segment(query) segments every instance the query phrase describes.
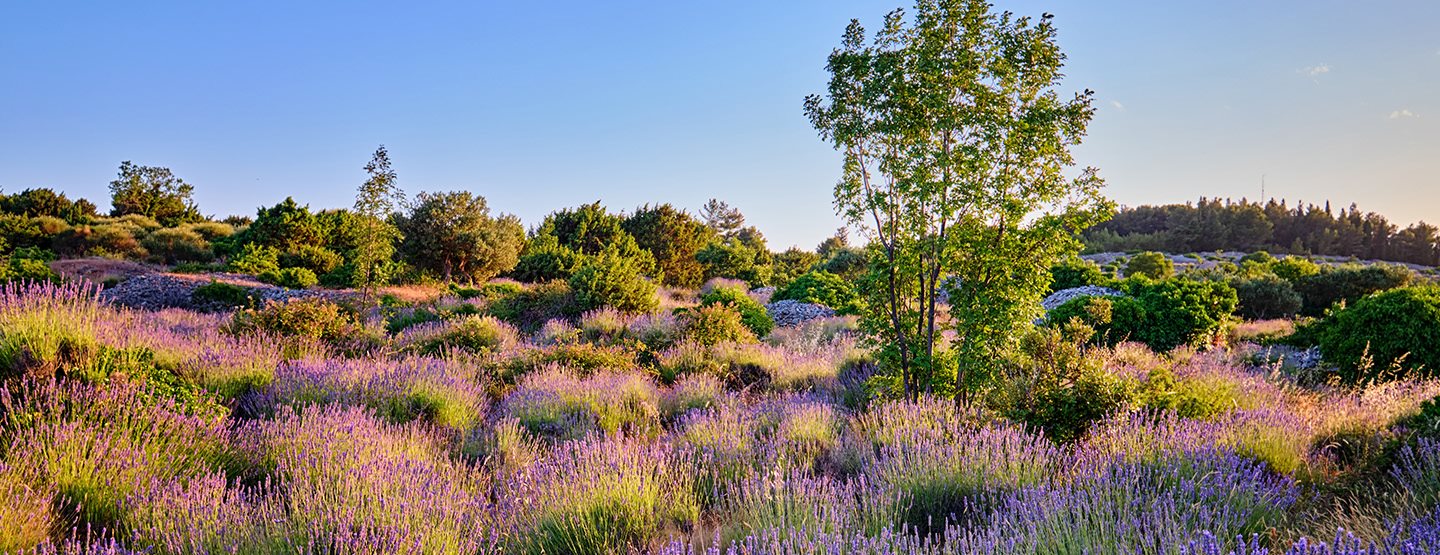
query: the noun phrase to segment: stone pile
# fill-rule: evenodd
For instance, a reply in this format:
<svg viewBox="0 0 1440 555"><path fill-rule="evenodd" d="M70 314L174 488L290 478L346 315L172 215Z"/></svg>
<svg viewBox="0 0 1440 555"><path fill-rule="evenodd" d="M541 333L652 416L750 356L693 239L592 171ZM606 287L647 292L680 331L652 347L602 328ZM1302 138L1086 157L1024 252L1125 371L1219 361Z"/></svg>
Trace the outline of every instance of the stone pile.
<svg viewBox="0 0 1440 555"><path fill-rule="evenodd" d="M203 311L216 311L228 308L195 299L192 295L196 289L210 282L208 278L189 276L182 277L168 274L145 274L129 278L103 291L100 296L115 305L146 310L158 310L168 308L178 308ZM330 292L286 288L262 284L254 285L248 284L238 284L245 287L262 302L269 300L282 301L292 298L320 296L330 296Z"/></svg>
<svg viewBox="0 0 1440 555"><path fill-rule="evenodd" d="M766 304L767 311L778 327L790 327L799 325L810 320L832 317L836 315L834 310L822 305L801 302L793 300L782 300Z"/></svg>
<svg viewBox="0 0 1440 555"><path fill-rule="evenodd" d="M1046 297L1042 302L1042 306L1046 312L1053 310L1058 307L1073 299L1086 296L1123 296L1122 292L1117 290L1098 286L1081 286L1057 291Z"/></svg>

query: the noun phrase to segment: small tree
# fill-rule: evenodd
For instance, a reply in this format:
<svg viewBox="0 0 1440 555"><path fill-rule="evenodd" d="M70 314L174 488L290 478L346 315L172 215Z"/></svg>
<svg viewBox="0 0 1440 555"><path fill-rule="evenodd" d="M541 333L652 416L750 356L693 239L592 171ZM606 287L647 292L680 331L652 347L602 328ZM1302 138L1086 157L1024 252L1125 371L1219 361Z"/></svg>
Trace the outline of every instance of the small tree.
<svg viewBox="0 0 1440 555"><path fill-rule="evenodd" d="M835 190L835 207L850 223L868 232L874 244L868 291L874 294L861 326L877 349L883 366L898 374L907 397L931 390L946 371L937 361L937 338L944 323L936 318L941 283L949 284L951 327L955 332L956 400L963 403L969 382L989 373L1039 312L1038 301L1048 287L1052 263L1079 250L1076 234L1113 210L1099 192L1103 183L1091 168L1070 179L1063 172L1074 164L1069 149L1079 142L1093 113L1091 91L1063 100L1057 91L1063 59L1049 15L1038 20L993 12L984 0L919 1L911 22L900 9L890 13L871 44L857 20L847 27L841 47L830 55L827 66L831 76L827 94L807 97L804 108L816 130L844 154L842 177Z"/></svg>
<svg viewBox="0 0 1440 555"><path fill-rule="evenodd" d="M663 284L688 288L698 287L703 279L703 269L695 256L713 236L713 232L687 213L669 204L661 204L656 206L644 205L622 222L622 228L635 238L636 242L654 256Z"/></svg>
<svg viewBox="0 0 1440 555"><path fill-rule="evenodd" d="M506 214L492 218L485 198L466 191L438 193L419 193L408 214L396 219L403 238L400 251L412 265L440 276L447 281L461 276L470 281L484 281L514 268L524 240L524 230L517 217Z"/></svg>
<svg viewBox="0 0 1440 555"><path fill-rule="evenodd" d="M120 166L117 179L108 185L112 196L112 216L122 216L130 214L137 214L149 217L168 227L202 220L198 210L192 199L193 187L174 175L168 168L136 165L129 161L124 161Z"/></svg>
<svg viewBox="0 0 1440 555"><path fill-rule="evenodd" d="M1154 279L1166 279L1175 275L1175 267L1169 257L1161 253L1152 251L1138 254L1131 258L1125 266L1125 277L1141 275Z"/></svg>
<svg viewBox="0 0 1440 555"><path fill-rule="evenodd" d="M358 189L353 211L358 215L359 230L356 237L357 243L352 260L354 267L353 283L362 289L364 299L368 303L372 286L385 281L377 272L380 265L391 258L399 232L387 219L395 210L397 202L403 201L403 193L397 185L397 173L392 169L386 148L381 144L374 153L371 160L364 168L369 177Z"/></svg>
<svg viewBox="0 0 1440 555"><path fill-rule="evenodd" d="M705 224L722 237L728 238L733 236L744 227L746 217L737 209L731 207L723 201L711 198L701 208L700 215Z"/></svg>

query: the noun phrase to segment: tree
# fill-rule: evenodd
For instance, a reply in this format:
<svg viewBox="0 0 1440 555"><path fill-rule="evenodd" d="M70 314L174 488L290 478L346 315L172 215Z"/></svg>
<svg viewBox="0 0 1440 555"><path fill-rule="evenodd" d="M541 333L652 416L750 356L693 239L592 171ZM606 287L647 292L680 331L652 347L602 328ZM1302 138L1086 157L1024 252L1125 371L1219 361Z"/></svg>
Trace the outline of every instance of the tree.
<svg viewBox="0 0 1440 555"><path fill-rule="evenodd" d="M516 278L544 281L555 279L566 279L587 258L606 252L610 255L634 259L642 274L651 277L659 277L655 257L639 245L634 237L624 229L621 216L609 213L598 201L571 209L564 209L548 214L539 227L535 229L521 254Z"/></svg>
<svg viewBox="0 0 1440 555"><path fill-rule="evenodd" d="M621 227L632 236L640 247L650 252L655 259L663 284L686 288L697 288L703 279L703 269L695 255L708 243L714 233L709 228L686 213L669 204L662 204L652 207L646 204L622 222Z"/></svg>
<svg viewBox="0 0 1440 555"><path fill-rule="evenodd" d="M1054 262L1079 250L1076 233L1109 215L1112 206L1098 192L1104 183L1090 167L1071 180L1062 173L1074 164L1069 149L1079 143L1094 112L1090 90L1063 100L1057 91L1063 59L1049 14L1038 20L993 12L982 0L919 0L911 22L900 9L888 14L883 28L868 45L859 21L852 21L826 66L831 75L827 94L807 97L804 110L820 135L844 154L842 177L835 189L836 210L873 239L869 308L862 319L862 329L877 348L882 366L899 378L906 397L933 390L947 372L936 350L940 327L936 307L942 282L947 284L955 349L944 358L954 361L956 402L966 402L966 388L989 373L1035 317Z"/></svg>
<svg viewBox="0 0 1440 555"><path fill-rule="evenodd" d="M518 218L507 214L492 218L485 198L465 191L422 193L416 196L409 213L396 219L397 226L404 237L399 248L410 264L448 280L462 277L470 281L484 281L514 268L524 240L524 230Z"/></svg>
<svg viewBox="0 0 1440 555"><path fill-rule="evenodd" d="M729 238L744 227L745 218L739 210L731 207L723 201L711 198L701 208L700 215L705 224L722 237Z"/></svg>
<svg viewBox="0 0 1440 555"><path fill-rule="evenodd" d="M193 187L174 175L168 168L136 165L129 161L124 161L120 166L117 179L108 185L112 196L111 216L121 216L129 214L138 214L152 218L167 227L202 220L198 210L192 199Z"/></svg>
<svg viewBox="0 0 1440 555"><path fill-rule="evenodd" d="M0 197L0 209L7 213L31 217L56 217L71 223L78 223L88 221L98 215L94 204L83 198L71 201L65 194L46 188L27 189L19 193Z"/></svg>
<svg viewBox="0 0 1440 555"><path fill-rule="evenodd" d="M1125 266L1124 273L1126 277L1141 275L1158 280L1167 279L1175 274L1174 264L1169 257L1161 253L1152 251L1138 254L1132 257Z"/></svg>
<svg viewBox="0 0 1440 555"><path fill-rule="evenodd" d="M392 169L386 148L381 144L374 153L371 160L364 168L369 177L358 189L354 207L360 225L356 235L357 243L352 259L354 271L353 277L354 285L362 288L364 300L368 303L371 288L378 283L384 283L383 277L376 274L382 263L390 261L394 251L393 245L399 237L399 230L386 220L395 210L397 202L403 201L403 193L397 184L397 173Z"/></svg>

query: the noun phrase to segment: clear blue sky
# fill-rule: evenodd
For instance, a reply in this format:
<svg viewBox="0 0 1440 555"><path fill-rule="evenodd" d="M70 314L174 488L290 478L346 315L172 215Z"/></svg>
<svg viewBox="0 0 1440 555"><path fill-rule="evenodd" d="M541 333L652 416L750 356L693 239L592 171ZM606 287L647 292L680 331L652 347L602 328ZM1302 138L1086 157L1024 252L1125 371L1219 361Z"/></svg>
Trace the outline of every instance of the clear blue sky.
<svg viewBox="0 0 1440 555"><path fill-rule="evenodd" d="M814 245L839 225L830 205L839 157L817 138L800 111L803 96L825 87L824 61L850 17L872 26L901 0L443 3L277 2L11 2L0 20L0 186L10 192L45 185L107 204L106 186L122 160L169 167L195 186L203 213L247 215L288 195L317 207L348 206L371 151L384 142L407 191L469 189L532 225L552 209L600 199L615 210L661 200L694 210L710 196L729 200L770 237L772 248ZM1123 204L1174 202L1205 196L1258 197L1262 173L1272 196L1359 204L1403 222L1440 219L1440 1L1330 0L1172 2L1024 0L998 4L1021 14L1054 13L1069 60L1067 89L1094 88L1100 110L1078 160L1100 167L1112 197Z"/></svg>

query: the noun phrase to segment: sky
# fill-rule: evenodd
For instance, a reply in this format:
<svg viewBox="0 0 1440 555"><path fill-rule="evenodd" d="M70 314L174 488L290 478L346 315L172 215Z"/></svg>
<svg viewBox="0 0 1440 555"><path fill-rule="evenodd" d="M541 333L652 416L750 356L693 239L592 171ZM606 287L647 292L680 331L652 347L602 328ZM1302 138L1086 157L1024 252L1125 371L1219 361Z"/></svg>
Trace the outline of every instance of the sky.
<svg viewBox="0 0 1440 555"><path fill-rule="evenodd" d="M615 211L663 201L694 211L712 196L739 208L777 250L794 245L811 248L841 224L831 205L841 157L815 134L802 112L802 98L826 87L825 59L852 17L872 28L903 0L592 2L54 2L8 2L0 26L0 188L7 192L46 186L108 205L107 186L122 161L168 167L195 187L195 198L206 215L251 214L288 196L316 208L349 206L374 148L386 145L406 193L468 189L486 197L494 211L517 214L530 226L555 209L599 200ZM1125 205L1179 202L1205 197L1260 198L1263 177L1266 196L1343 206L1353 202L1403 223L1440 220L1440 4L1429 0L1302 0L1157 2L1140 0L1015 0L995 5L1023 15L1053 13L1068 60L1063 91L1095 90L1097 111L1076 162L1101 169L1110 198Z"/></svg>

